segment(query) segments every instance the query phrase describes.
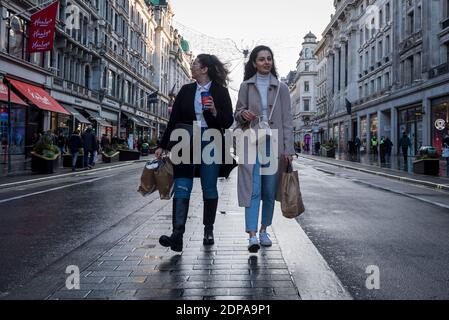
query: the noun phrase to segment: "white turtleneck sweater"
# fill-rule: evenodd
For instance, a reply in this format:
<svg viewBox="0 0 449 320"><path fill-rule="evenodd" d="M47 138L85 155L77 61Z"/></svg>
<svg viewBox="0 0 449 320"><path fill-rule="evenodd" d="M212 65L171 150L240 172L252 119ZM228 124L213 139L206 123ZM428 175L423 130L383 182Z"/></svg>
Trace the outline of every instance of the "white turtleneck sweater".
<svg viewBox="0 0 449 320"><path fill-rule="evenodd" d="M268 121L268 90L270 85L271 75L272 74L264 75L257 73L256 81L256 85L258 89L261 96L261 100L262 104L261 108L262 114L261 112L262 121Z"/></svg>

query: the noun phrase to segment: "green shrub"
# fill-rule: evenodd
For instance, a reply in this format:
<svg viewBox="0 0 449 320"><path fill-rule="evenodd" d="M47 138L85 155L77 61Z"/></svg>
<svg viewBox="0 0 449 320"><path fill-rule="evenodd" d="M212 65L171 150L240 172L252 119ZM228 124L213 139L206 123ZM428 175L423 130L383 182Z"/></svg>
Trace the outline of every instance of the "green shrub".
<svg viewBox="0 0 449 320"><path fill-rule="evenodd" d="M49 158L54 158L55 156L60 154L60 150L57 146L53 145L53 141L51 133L48 132L44 134L34 146L33 151L38 154L44 157Z"/></svg>

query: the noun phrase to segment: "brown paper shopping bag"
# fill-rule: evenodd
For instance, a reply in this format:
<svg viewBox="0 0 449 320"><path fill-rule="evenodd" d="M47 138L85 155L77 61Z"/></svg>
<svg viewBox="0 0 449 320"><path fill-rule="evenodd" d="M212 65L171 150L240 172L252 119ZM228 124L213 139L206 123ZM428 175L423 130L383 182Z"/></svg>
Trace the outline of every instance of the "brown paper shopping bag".
<svg viewBox="0 0 449 320"><path fill-rule="evenodd" d="M143 170L140 181L140 185L138 191L140 193L144 196L145 196L149 195L153 193L157 190L156 179L154 173L154 169L151 169L151 163L147 164L146 164Z"/></svg>
<svg viewBox="0 0 449 320"><path fill-rule="evenodd" d="M284 217L291 219L295 218L299 216L306 211L302 199L299 182L299 176L297 171L293 171L291 165L289 165L286 172L282 173L281 184L281 209Z"/></svg>
<svg viewBox="0 0 449 320"><path fill-rule="evenodd" d="M171 199L174 180L174 176L173 167L172 163L168 157L165 157L160 163L159 168L154 172L157 188L159 191L161 200L169 200Z"/></svg>

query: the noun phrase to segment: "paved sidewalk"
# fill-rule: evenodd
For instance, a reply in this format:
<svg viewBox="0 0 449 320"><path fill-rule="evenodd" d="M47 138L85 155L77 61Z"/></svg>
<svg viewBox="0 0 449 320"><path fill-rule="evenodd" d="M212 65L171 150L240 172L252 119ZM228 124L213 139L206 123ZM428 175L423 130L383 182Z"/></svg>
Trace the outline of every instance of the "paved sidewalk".
<svg viewBox="0 0 449 320"><path fill-rule="evenodd" d="M149 221L116 243L114 247L91 264L86 270L82 270L82 275L79 291L70 291L62 287L47 299L139 299L172 300L275 300L299 300L300 296L275 235L272 233L273 247L260 250L258 254L250 254L247 250L247 236L244 232L244 211L237 207L235 196L236 174L230 180L218 182L221 196L215 227L216 245L205 248L202 243L203 232L202 217L202 199L199 181L195 181L184 241L185 250L181 255L160 246L158 242L160 234L171 234L171 214L172 206L170 201Z"/></svg>
<svg viewBox="0 0 449 320"><path fill-rule="evenodd" d="M378 175L393 179L394 179L411 183L425 186L436 189L449 191L449 178L443 177L437 177L425 175L420 175L394 169L385 168L381 168L377 166L344 160L339 160L312 155L300 154L299 156L304 158L345 168Z"/></svg>

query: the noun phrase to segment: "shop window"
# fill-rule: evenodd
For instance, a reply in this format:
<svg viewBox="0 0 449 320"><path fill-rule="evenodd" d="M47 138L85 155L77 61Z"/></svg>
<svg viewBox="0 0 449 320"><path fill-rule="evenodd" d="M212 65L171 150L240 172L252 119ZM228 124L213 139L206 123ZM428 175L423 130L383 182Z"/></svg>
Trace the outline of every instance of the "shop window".
<svg viewBox="0 0 449 320"><path fill-rule="evenodd" d="M11 134L9 150L12 155L21 155L25 153L25 144L26 136L25 138L26 130L25 132L26 111L25 107L18 105L12 105L11 112ZM9 140L8 135L8 106L5 104L0 104L0 127L1 153L5 155L8 151L8 144Z"/></svg>
<svg viewBox="0 0 449 320"><path fill-rule="evenodd" d="M449 134L449 97L444 98L432 101L432 145L441 153L443 145L443 140L446 134Z"/></svg>
<svg viewBox="0 0 449 320"><path fill-rule="evenodd" d="M398 114L399 118L399 125L397 135L400 138L405 131L408 134L412 143L411 154L416 154L417 150L422 146L423 142L423 134L422 111L422 107L423 106L419 105L414 106L399 110Z"/></svg>
<svg viewBox="0 0 449 320"><path fill-rule="evenodd" d="M15 16L10 19L9 24L8 33L7 52L12 56L19 59L25 59L26 45L26 30L27 26L25 21L19 17ZM12 13L8 11L7 18L13 15Z"/></svg>

